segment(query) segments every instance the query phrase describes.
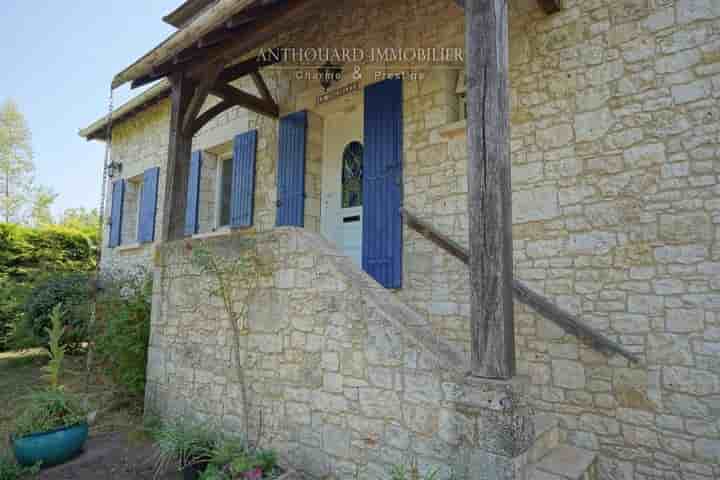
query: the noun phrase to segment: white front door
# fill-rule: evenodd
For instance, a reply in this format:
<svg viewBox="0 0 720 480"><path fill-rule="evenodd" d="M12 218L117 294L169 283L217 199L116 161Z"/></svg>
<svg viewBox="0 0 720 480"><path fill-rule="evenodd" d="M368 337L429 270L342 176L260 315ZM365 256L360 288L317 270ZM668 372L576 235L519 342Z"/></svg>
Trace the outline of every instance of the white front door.
<svg viewBox="0 0 720 480"><path fill-rule="evenodd" d="M336 244L343 253L353 259L358 265L362 265L362 197L363 111L362 104L357 104L325 117L324 126L325 143L323 160L321 229L324 236Z"/></svg>

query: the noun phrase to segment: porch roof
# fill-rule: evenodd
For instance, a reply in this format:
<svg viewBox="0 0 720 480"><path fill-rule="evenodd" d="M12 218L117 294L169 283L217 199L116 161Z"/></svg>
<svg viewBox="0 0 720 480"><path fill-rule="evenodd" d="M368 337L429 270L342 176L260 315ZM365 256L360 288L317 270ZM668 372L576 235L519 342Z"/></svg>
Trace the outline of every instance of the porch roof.
<svg viewBox="0 0 720 480"><path fill-rule="evenodd" d="M178 60L176 56L184 51L193 47L206 36L219 28L230 18L252 7L263 7L273 5L277 3L288 3L284 0L189 0L165 18L182 25L182 19L189 22L131 65L115 76L112 82L112 87L116 88L126 83L158 73L158 67ZM193 19L189 20L193 15L197 15Z"/></svg>
<svg viewBox="0 0 720 480"><path fill-rule="evenodd" d="M182 28L191 20L201 12L212 4L217 2L219 0L187 0L174 10L163 18L163 21L177 28Z"/></svg>

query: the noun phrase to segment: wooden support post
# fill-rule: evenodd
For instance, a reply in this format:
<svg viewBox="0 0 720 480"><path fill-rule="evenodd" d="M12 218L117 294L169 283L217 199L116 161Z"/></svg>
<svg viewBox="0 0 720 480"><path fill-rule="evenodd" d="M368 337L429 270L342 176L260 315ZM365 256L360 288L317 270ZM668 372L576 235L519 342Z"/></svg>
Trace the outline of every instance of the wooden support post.
<svg viewBox="0 0 720 480"><path fill-rule="evenodd" d="M187 190L187 181L192 145L192 136L184 131L183 127L184 119L195 90L194 85L181 71L169 77L172 89L171 96L172 100L168 154L161 225L160 232L160 241L165 242L178 239L183 237Z"/></svg>
<svg viewBox="0 0 720 480"><path fill-rule="evenodd" d="M465 0L466 42L468 170L469 191L468 196L469 224L472 356L471 363L473 374L486 378L509 379L515 374L513 299L512 282L513 278L510 156L509 133L508 13L506 0Z"/></svg>

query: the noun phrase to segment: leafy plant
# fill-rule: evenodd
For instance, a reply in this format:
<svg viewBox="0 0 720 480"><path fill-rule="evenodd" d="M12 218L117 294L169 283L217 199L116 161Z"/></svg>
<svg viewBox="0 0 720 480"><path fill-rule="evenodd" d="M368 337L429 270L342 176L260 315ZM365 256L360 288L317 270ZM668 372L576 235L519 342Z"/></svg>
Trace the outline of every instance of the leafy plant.
<svg viewBox="0 0 720 480"><path fill-rule="evenodd" d="M87 338L87 327L90 313L89 292L89 275L73 273L50 276L32 289L24 306L24 321L26 325L19 330L24 334L25 344L19 341L15 342L16 348L29 348L49 344L48 329L51 325L51 320L50 316L54 307L59 303L63 304L66 310L65 319L65 334L62 343L67 346L68 353L78 351Z"/></svg>
<svg viewBox="0 0 720 480"><path fill-rule="evenodd" d="M216 437L204 427L179 421L162 424L160 428L153 432L153 435L157 449L156 460L156 472L161 473L172 467L180 470L186 467L210 462L216 443Z"/></svg>
<svg viewBox="0 0 720 480"><path fill-rule="evenodd" d="M390 471L390 480L436 480L438 477L438 470L437 468L429 470L426 474L422 475L419 470L416 459L414 459L409 466L402 464L394 465Z"/></svg>
<svg viewBox="0 0 720 480"><path fill-rule="evenodd" d="M24 467L16 463L15 460L6 454L0 454L0 480L18 480L38 473L40 469L38 465L31 467Z"/></svg>
<svg viewBox="0 0 720 480"><path fill-rule="evenodd" d="M87 412L73 397L59 389L50 389L50 390L34 393L29 398L28 404L24 411L16 421L13 431L13 435L18 438L33 434L46 432L61 428L76 426L86 422Z"/></svg>
<svg viewBox="0 0 720 480"><path fill-rule="evenodd" d="M199 476L199 480L228 480L228 477L224 471L219 467L211 463Z"/></svg>
<svg viewBox="0 0 720 480"><path fill-rule="evenodd" d="M123 388L126 394L138 400L142 399L145 391L147 359L150 330L152 281L147 273L143 272L138 275L114 278L105 282L103 291L98 298L96 314L97 320L94 331L95 345L94 351L98 364L111 377L115 384Z"/></svg>
<svg viewBox="0 0 720 480"><path fill-rule="evenodd" d="M61 343L64 331L63 319L64 315L62 304L57 304L53 309L50 315L51 324L52 328L46 328L49 339L49 344L47 349L49 357L48 363L42 370L46 372L51 388L56 389L60 386L59 382L64 358L66 351L66 346Z"/></svg>
<svg viewBox="0 0 720 480"><path fill-rule="evenodd" d="M247 480L254 480L273 477L278 472L277 455L274 450L264 449L251 450L244 444L233 439L222 439L217 442L210 460L210 464L213 468L208 471L207 478L211 480L226 480L240 478Z"/></svg>

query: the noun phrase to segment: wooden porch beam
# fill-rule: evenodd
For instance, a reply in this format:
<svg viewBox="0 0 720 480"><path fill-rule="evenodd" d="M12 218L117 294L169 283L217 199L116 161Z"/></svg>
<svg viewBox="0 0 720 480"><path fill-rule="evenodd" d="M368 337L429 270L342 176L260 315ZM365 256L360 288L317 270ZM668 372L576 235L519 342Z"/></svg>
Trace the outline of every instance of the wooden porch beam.
<svg viewBox="0 0 720 480"><path fill-rule="evenodd" d="M218 82L223 83L229 83L262 68L273 65L279 62L280 55L267 55L266 58L251 58L228 67L221 73ZM198 71L201 76L208 67L208 63L203 63L199 66L192 68L189 63L174 63L174 61L169 61L154 70L152 74L137 79L132 82L131 88L136 88L148 84L175 73L193 70L190 74L192 76L193 72Z"/></svg>
<svg viewBox="0 0 720 480"><path fill-rule="evenodd" d="M193 123L191 131L193 136L204 126L214 118L222 113L235 106L237 106L234 103L226 101L221 101L198 116Z"/></svg>
<svg viewBox="0 0 720 480"><path fill-rule="evenodd" d="M279 110L278 106L274 101L270 102L247 93L229 85L216 85L211 90L212 94L221 98L225 101L235 104L254 112L272 118L279 118Z"/></svg>
<svg viewBox="0 0 720 480"><path fill-rule="evenodd" d="M195 89L193 96L185 113L182 122L182 126L184 134L192 136L192 129L195 123L196 118L208 97L212 87L216 82L219 75L223 68L223 64L216 64L209 67L206 71L205 75Z"/></svg>
<svg viewBox="0 0 720 480"><path fill-rule="evenodd" d="M275 103L271 93L262 75L259 71L256 71L250 74L256 87L264 100Z"/></svg>
<svg viewBox="0 0 720 480"><path fill-rule="evenodd" d="M465 0L467 101L469 247L470 256L471 367L475 375L487 378L508 379L516 374L514 341L512 229L509 124L509 72L508 9L506 0Z"/></svg>

